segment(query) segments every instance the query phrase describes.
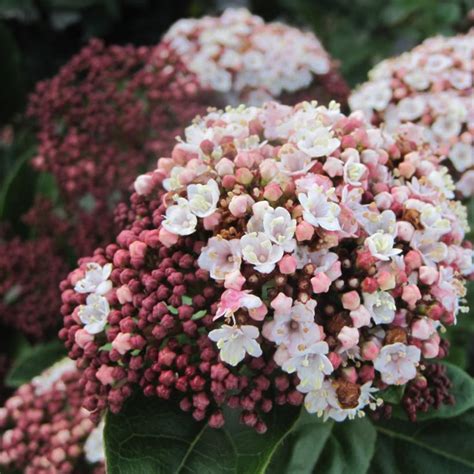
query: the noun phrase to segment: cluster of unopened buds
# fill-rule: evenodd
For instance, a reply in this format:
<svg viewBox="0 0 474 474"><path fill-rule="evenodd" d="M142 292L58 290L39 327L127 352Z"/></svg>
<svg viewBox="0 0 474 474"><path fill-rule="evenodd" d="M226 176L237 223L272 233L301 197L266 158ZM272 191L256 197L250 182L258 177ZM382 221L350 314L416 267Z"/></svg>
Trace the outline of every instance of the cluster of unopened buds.
<svg viewBox="0 0 474 474"><path fill-rule="evenodd" d="M455 180L457 189L462 196L469 197L474 194L474 148L473 144L474 126L473 75L474 29L466 34L447 38L441 36L428 39L411 51L394 58L382 61L369 74L369 81L358 87L348 100L352 110L362 110L375 125L384 122L387 130L392 131L404 123L411 122L424 126L426 136L437 153L448 157L446 163Z"/></svg>
<svg viewBox="0 0 474 474"><path fill-rule="evenodd" d="M96 424L91 420L88 411L81 407L82 397L82 390L79 383L80 377L73 361L64 359L34 378L31 382L21 386L0 410L0 465L2 472L22 472L26 474L69 473L83 473L104 474L104 451L102 437L103 423Z"/></svg>
<svg viewBox="0 0 474 474"><path fill-rule="evenodd" d="M424 140L420 127L404 124L392 136L368 124L359 112L345 117L334 102L328 108L306 101L292 107L267 102L262 108L244 106L211 112L188 127L169 158L159 158L156 171L137 177L130 207L119 208L118 217L126 227L111 244L85 259L62 285L64 326L60 334L84 375L85 407L99 415L107 406L116 412L139 385L146 396L178 399L182 410L191 410L195 419L208 418L211 427L223 425L222 405L242 408L241 421L263 433L267 427L260 416L275 404L304 404L309 412L339 421L364 415L364 410L380 405L387 386L403 385L417 377L427 360L440 356L440 334L463 310L464 278L472 273L472 250L464 238L467 227L465 207L453 199L453 183L440 158Z"/></svg>
<svg viewBox="0 0 474 474"><path fill-rule="evenodd" d="M199 19L182 19L175 23L165 35L164 40L183 58L183 62L196 74L203 87L208 88L222 94L226 104L237 105L243 103L259 105L266 100L278 98L284 103L302 100L302 96L297 92L306 91L305 97L315 97L321 100L329 96L343 102L347 99L348 88L338 71L337 65L330 57L314 34L280 23L265 24L264 20L243 8L237 9L229 8L219 17L206 16Z"/></svg>

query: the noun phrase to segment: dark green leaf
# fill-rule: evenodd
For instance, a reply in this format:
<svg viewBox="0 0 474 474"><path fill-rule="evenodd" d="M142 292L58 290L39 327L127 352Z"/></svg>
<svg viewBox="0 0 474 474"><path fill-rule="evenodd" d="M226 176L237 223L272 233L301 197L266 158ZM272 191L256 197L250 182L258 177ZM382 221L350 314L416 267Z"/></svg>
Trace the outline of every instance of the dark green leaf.
<svg viewBox="0 0 474 474"><path fill-rule="evenodd" d="M440 420L432 420L414 423L395 419L379 423L376 427L378 434L374 458L370 468L371 474L397 474L401 473L420 474L472 474L474 467L473 435L474 431L474 411L472 410L458 417Z"/></svg>
<svg viewBox="0 0 474 474"><path fill-rule="evenodd" d="M38 345L24 350L11 369L6 378L5 382L9 387L16 388L25 383L29 382L34 376L39 375L42 371L46 369L62 358L66 356L66 350L60 341L54 341L49 343Z"/></svg>
<svg viewBox="0 0 474 474"><path fill-rule="evenodd" d="M298 418L299 410L294 407L285 408L277 407L268 421L269 428L266 434L260 435L240 424L236 413L231 416L222 430L209 429L205 423L198 423L188 414L184 413L177 407L175 402L166 402L155 398L147 399L137 396L126 404L123 410L117 415L107 414L106 420L105 437L108 473L133 474L143 473L172 474L197 472L209 474L232 473L243 474L264 473L282 442L291 431Z"/></svg>
<svg viewBox="0 0 474 474"><path fill-rule="evenodd" d="M342 423L335 423L331 436L314 471L315 473L334 474L365 474L369 468L370 462L374 454L377 434L373 424L366 418L362 418Z"/></svg>

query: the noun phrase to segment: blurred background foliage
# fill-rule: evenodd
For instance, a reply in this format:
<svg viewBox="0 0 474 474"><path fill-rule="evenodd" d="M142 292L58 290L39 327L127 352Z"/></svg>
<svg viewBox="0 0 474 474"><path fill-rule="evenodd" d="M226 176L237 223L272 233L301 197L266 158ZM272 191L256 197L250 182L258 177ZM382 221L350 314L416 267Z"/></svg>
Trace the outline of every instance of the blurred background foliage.
<svg viewBox="0 0 474 474"><path fill-rule="evenodd" d="M202 0L0 0L0 232L6 223L18 233L28 237L28 231L18 218L30 205L36 192L54 194L54 182L48 189L48 183L34 175L27 162L34 152L35 141L28 124L22 115L28 95L37 81L51 76L92 37L101 37L108 43L156 44L169 26L179 18L213 13L231 5L246 6L267 20L280 20L314 31L331 54L341 62L342 71L347 81L353 86L364 80L369 69L381 60L411 48L429 36L467 31L473 22L471 0L335 0L254 0L250 1ZM474 317L461 317L459 326L451 329L449 336L452 342L450 360L465 368L474 369L473 361ZM470 298L474 308L474 287L471 287Z"/></svg>

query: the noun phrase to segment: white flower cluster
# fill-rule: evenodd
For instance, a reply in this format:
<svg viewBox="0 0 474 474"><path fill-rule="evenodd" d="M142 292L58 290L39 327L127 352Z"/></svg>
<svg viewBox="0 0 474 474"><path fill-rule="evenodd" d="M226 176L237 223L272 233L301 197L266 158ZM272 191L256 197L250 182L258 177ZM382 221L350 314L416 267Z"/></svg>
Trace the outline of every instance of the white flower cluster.
<svg viewBox="0 0 474 474"><path fill-rule="evenodd" d="M402 123L413 122L424 126L426 137L439 153L447 155L456 172L462 176L457 184L458 190L466 197L474 194L474 151L473 142L474 118L473 81L474 29L467 34L450 38L436 37L429 39L411 51L394 58L382 61L369 74L369 81L357 88L350 98L349 103L353 110L362 110L368 118L375 122L384 121L388 132L394 132Z"/></svg>
<svg viewBox="0 0 474 474"><path fill-rule="evenodd" d="M77 370L76 368L75 361L68 358L64 358L50 367L44 371L39 375L34 377L31 382L35 389L35 393L39 396L49 391L54 384L60 380L62 376L68 372Z"/></svg>
<svg viewBox="0 0 474 474"><path fill-rule="evenodd" d="M247 9L228 9L219 17L206 16L200 19L181 19L170 28L164 38L183 58L188 67L197 75L203 86L227 94L227 103L234 104L240 103L245 95L247 103L260 104L264 101L280 95L284 92L293 92L309 87L315 76L329 73L331 63L328 55L317 38L311 32L304 32L280 23L265 24L262 18L252 15Z"/></svg>
<svg viewBox="0 0 474 474"><path fill-rule="evenodd" d="M86 305L81 305L78 312L78 316L84 325L84 329L90 334L96 334L103 331L107 322L107 318L110 312L110 305L105 295L112 289L112 283L109 279L112 269L112 264L107 264L103 266L96 263L90 262L87 266L84 278L78 281L74 288L77 293L88 294L86 301Z"/></svg>

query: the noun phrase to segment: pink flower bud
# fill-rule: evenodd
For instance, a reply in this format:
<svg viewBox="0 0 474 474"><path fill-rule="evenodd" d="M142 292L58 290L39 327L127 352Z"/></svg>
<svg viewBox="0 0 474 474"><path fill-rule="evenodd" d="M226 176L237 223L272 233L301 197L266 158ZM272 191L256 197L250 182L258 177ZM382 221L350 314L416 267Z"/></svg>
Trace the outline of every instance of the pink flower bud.
<svg viewBox="0 0 474 474"><path fill-rule="evenodd" d="M361 347L361 357L365 360L375 360L380 352L380 348L381 346L379 341L375 339L371 339L371 340L364 342Z"/></svg>
<svg viewBox="0 0 474 474"><path fill-rule="evenodd" d="M114 370L114 367L109 366L105 365L101 365L100 369L95 373L97 379L104 385L111 385L113 384L115 380L112 375Z"/></svg>
<svg viewBox="0 0 474 474"><path fill-rule="evenodd" d="M351 311L350 314L353 324L355 328L359 328L365 326L369 326L370 324L371 317L369 311L362 305L361 305L356 309Z"/></svg>
<svg viewBox="0 0 474 474"><path fill-rule="evenodd" d="M75 341L76 343L79 347L84 348L88 343L93 341L94 340L94 336L83 329L79 329L74 335Z"/></svg>
<svg viewBox="0 0 474 474"><path fill-rule="evenodd" d="M283 192L281 188L277 183L273 182L268 184L265 187L264 194L264 198L270 202L274 202L278 200L283 194Z"/></svg>
<svg viewBox="0 0 474 474"><path fill-rule="evenodd" d="M411 332L412 336L418 339L423 340L429 339L432 334L434 330L433 326L427 318L422 318L417 320L412 324L411 328Z"/></svg>
<svg viewBox="0 0 474 474"><path fill-rule="evenodd" d="M413 250L410 250L407 254L404 259L406 265L410 271L414 270L420 267L422 263L421 255L417 251Z"/></svg>
<svg viewBox="0 0 474 474"><path fill-rule="evenodd" d="M364 364L361 368L358 373L359 378L362 383L365 383L371 381L375 378L375 370L373 366L374 365L370 365Z"/></svg>
<svg viewBox="0 0 474 474"><path fill-rule="evenodd" d="M265 304L263 304L257 308L251 309L249 310L249 314L251 318L258 321L262 321L265 317L268 312L268 310Z"/></svg>
<svg viewBox="0 0 474 474"><path fill-rule="evenodd" d="M356 383L357 382L358 374L355 368L356 367L346 367L341 370L341 372L343 379L352 383Z"/></svg>
<svg viewBox="0 0 474 474"><path fill-rule="evenodd" d="M314 293L327 293L332 282L330 278L325 274L325 273L321 272L317 274L312 278L311 277L311 282Z"/></svg>
<svg viewBox="0 0 474 474"><path fill-rule="evenodd" d="M291 255L285 255L282 259L278 264L280 272L283 274L293 274L296 270L297 262L295 257Z"/></svg>
<svg viewBox="0 0 474 474"><path fill-rule="evenodd" d="M203 225L205 229L206 230L211 231L220 223L221 219L221 215L219 212L215 212L209 216L205 217L203 220Z"/></svg>
<svg viewBox="0 0 474 474"><path fill-rule="evenodd" d="M148 194L151 190L152 186L152 176L147 174L143 175L141 175L137 177L134 183L134 188L137 193L137 194L142 195Z"/></svg>
<svg viewBox="0 0 474 474"><path fill-rule="evenodd" d="M439 276L439 274L435 267L431 267L425 266L421 266L419 270L419 278L421 282L427 285L432 285L438 280Z"/></svg>
<svg viewBox="0 0 474 474"><path fill-rule="evenodd" d="M413 308L418 300L421 299L421 293L417 285L408 285L403 288L402 297L402 299L406 302L407 302L410 307Z"/></svg>
<svg viewBox="0 0 474 474"><path fill-rule="evenodd" d="M250 196L243 194L244 195L233 196L229 204L229 209L232 215L236 217L243 217L247 213L249 208L251 207L254 202Z"/></svg>
<svg viewBox="0 0 474 474"><path fill-rule="evenodd" d="M234 172L234 163L230 160L227 158L222 158L215 166L216 170L219 175L219 176L232 175Z"/></svg>
<svg viewBox="0 0 474 474"><path fill-rule="evenodd" d="M314 227L310 224L305 221L302 221L297 225L296 230L296 237L298 241L312 240L311 239L314 234Z"/></svg>
<svg viewBox="0 0 474 474"><path fill-rule="evenodd" d="M240 183L244 185L247 185L251 183L253 179L253 173L247 168L238 168L235 174L236 180Z"/></svg>
<svg viewBox="0 0 474 474"><path fill-rule="evenodd" d="M381 289L385 291L395 288L396 284L395 278L394 274L387 271L382 271L377 275L376 279L378 284L380 288Z"/></svg>
<svg viewBox="0 0 474 474"><path fill-rule="evenodd" d="M398 238L407 242L409 242L412 238L414 234L415 230L414 226L409 222L405 221L401 221L396 223L397 236Z"/></svg>
<svg viewBox="0 0 474 474"><path fill-rule="evenodd" d="M413 163L405 161L398 165L398 168L401 176L407 178L405 179L410 179L416 171L416 168Z"/></svg>
<svg viewBox="0 0 474 474"><path fill-rule="evenodd" d="M116 290L116 295L118 300L120 304L124 304L132 301L132 293L130 289L127 285L123 285Z"/></svg>
<svg viewBox="0 0 474 474"><path fill-rule="evenodd" d="M342 362L342 357L338 354L334 352L329 352L327 356L335 370L339 369L338 368Z"/></svg>
<svg viewBox="0 0 474 474"><path fill-rule="evenodd" d="M342 295L342 304L345 309L349 310L353 310L357 309L360 305L360 297L357 291L351 291Z"/></svg>
<svg viewBox="0 0 474 474"><path fill-rule="evenodd" d="M166 173L167 174L169 174L174 166L176 165L175 161L173 160L174 159L161 157L157 161L157 169Z"/></svg>
<svg viewBox="0 0 474 474"><path fill-rule="evenodd" d="M274 159L266 159L259 165L260 174L263 180L268 182L274 178L278 172L278 168L277 164Z"/></svg>
<svg viewBox="0 0 474 474"><path fill-rule="evenodd" d="M159 231L159 237L160 241L164 246L168 248L176 244L179 239L179 235L174 234L162 227Z"/></svg>
<svg viewBox="0 0 474 474"><path fill-rule="evenodd" d="M122 355L129 351L132 347L131 340L131 334L127 333L119 333L115 338L113 342L112 343L112 348L116 350Z"/></svg>
<svg viewBox="0 0 474 474"><path fill-rule="evenodd" d="M225 175L222 180L222 186L226 189L232 189L237 181L236 177L233 175Z"/></svg>
<svg viewBox="0 0 474 474"><path fill-rule="evenodd" d="M131 258L134 259L142 259L144 258L146 254L147 246L144 242L139 241L135 241L130 245L129 249Z"/></svg>
<svg viewBox="0 0 474 474"><path fill-rule="evenodd" d="M343 162L340 160L334 157L328 157L323 167L323 170L332 178L343 175L344 167Z"/></svg>
<svg viewBox="0 0 474 474"><path fill-rule="evenodd" d="M237 155L234 160L235 165L239 168L252 168L255 162L253 157L251 153L247 151L240 151Z"/></svg>
<svg viewBox="0 0 474 474"><path fill-rule="evenodd" d="M241 271L237 270L226 275L225 278L224 286L228 289L241 290L246 280L240 272Z"/></svg>
<svg viewBox="0 0 474 474"><path fill-rule="evenodd" d="M79 268L70 273L69 278L72 286L75 286L79 280L83 279L85 275L85 272L81 269Z"/></svg>
<svg viewBox="0 0 474 474"><path fill-rule="evenodd" d="M437 357L439 353L439 349L440 337L438 333L435 333L427 342L423 343L422 348L422 352L424 357L427 358L433 358Z"/></svg>
<svg viewBox="0 0 474 474"><path fill-rule="evenodd" d="M358 329L354 327L344 326L340 331L337 337L341 344L344 349L349 349L353 347L358 343L359 339L359 333Z"/></svg>

